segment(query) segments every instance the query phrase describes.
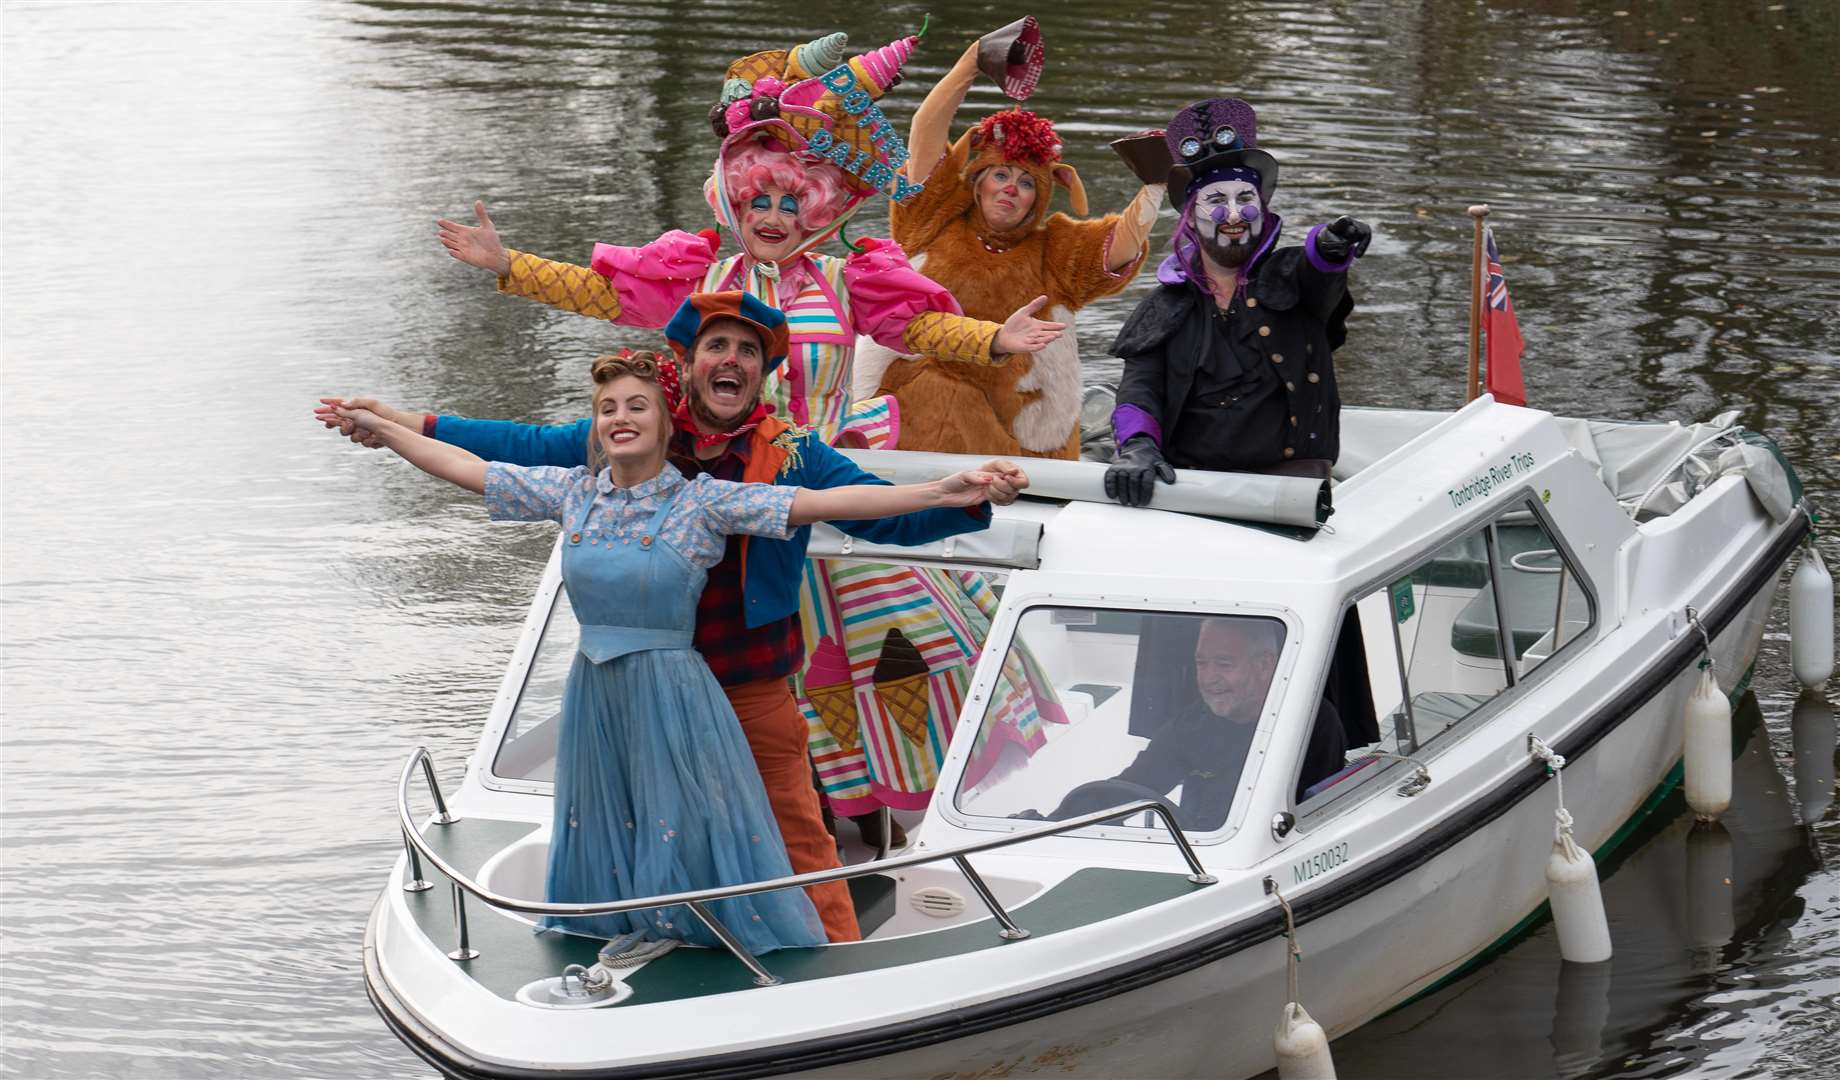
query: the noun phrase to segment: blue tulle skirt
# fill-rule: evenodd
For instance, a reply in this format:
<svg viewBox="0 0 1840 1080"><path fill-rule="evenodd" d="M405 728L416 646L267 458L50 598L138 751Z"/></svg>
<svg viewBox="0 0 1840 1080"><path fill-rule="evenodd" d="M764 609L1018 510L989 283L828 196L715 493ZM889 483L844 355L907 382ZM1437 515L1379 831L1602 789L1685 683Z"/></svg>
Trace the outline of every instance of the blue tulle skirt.
<svg viewBox="0 0 1840 1080"><path fill-rule="evenodd" d="M690 650L649 650L596 664L577 652L565 689L555 781L555 810L545 893L551 902L584 902L673 893L782 877L793 872L757 769L730 703L698 654ZM826 937L814 907L801 888L713 902L706 907L753 953L824 943ZM721 943L686 906L677 906L594 917L544 919L544 927L609 939L635 933L713 947Z"/></svg>

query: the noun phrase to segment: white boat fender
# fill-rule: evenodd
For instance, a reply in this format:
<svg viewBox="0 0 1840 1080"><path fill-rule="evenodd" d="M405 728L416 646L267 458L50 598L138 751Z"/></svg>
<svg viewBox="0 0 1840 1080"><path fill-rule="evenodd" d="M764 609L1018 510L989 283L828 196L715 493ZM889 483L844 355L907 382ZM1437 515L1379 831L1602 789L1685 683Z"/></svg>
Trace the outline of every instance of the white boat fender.
<svg viewBox="0 0 1840 1080"><path fill-rule="evenodd" d="M1613 951L1594 858L1575 842L1572 830L1574 820L1564 806L1562 769L1567 761L1536 736L1529 735L1529 754L1544 763L1555 780L1557 793L1555 833L1545 872L1549 888L1550 904L1562 959L1574 963L1597 963L1611 959Z"/></svg>
<svg viewBox="0 0 1840 1080"><path fill-rule="evenodd" d="M1729 808L1732 794L1731 711L1729 699L1719 686L1712 666L1708 665L1701 674L1685 707L1684 781L1686 800L1700 822L1714 821Z"/></svg>
<svg viewBox="0 0 1840 1080"><path fill-rule="evenodd" d="M1686 609L1687 619L1700 633L1707 647L1701 674L1685 706L1683 763L1685 796L1698 821L1715 821L1730 807L1732 788L1731 711L1729 699L1719 686L1711 653L1711 641L1693 608Z"/></svg>
<svg viewBox="0 0 1840 1080"><path fill-rule="evenodd" d="M1792 669L1797 680L1804 686L1812 689L1822 687L1832 676L1835 664L1834 647L1834 582L1813 542L1790 581L1790 621Z"/></svg>
<svg viewBox="0 0 1840 1080"><path fill-rule="evenodd" d="M1297 942L1292 911L1273 878L1267 877L1264 881L1265 891L1277 899L1285 919L1287 982L1288 1000L1282 1009L1274 1040L1279 1080L1337 1080L1325 1030L1308 1013L1298 1000L1298 969L1302 954Z"/></svg>
<svg viewBox="0 0 1840 1080"><path fill-rule="evenodd" d="M1793 706L1791 724L1794 765L1793 773L1804 825L1811 825L1822 821L1834 800L1836 777L1835 761L1836 727L1833 707L1818 690L1804 690Z"/></svg>
<svg viewBox="0 0 1840 1080"><path fill-rule="evenodd" d="M1275 1038L1279 1080L1335 1080L1335 1073L1325 1032L1300 1004L1293 1001L1285 1004Z"/></svg>

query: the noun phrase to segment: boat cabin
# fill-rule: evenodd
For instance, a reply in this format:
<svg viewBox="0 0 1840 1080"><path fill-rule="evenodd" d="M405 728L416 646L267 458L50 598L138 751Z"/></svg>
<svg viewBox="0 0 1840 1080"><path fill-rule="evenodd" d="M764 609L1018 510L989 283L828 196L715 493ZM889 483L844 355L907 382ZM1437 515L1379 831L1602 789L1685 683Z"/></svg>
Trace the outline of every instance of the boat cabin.
<svg viewBox="0 0 1840 1080"><path fill-rule="evenodd" d="M1572 422L1483 400L1455 413L1347 409L1330 519L1316 529L1118 506L1045 485L997 515L991 531L911 549L865 545L821 526L812 557L906 562L984 572L997 581L1003 599L919 840L945 848L976 834L1021 829L1145 797L1167 799L1190 842L1227 866L1255 863L1297 826L1307 829L1380 793L1413 795L1445 750L1545 679L1620 611L1618 551L1637 529L1625 503L1691 442L1696 430L1675 425ZM553 767L556 715L577 632L551 565L474 768L486 790L546 794ZM1166 830L1143 814L1066 838L1139 841L1149 852L1107 851L1116 861L1168 863ZM926 454L860 454L866 465L905 479ZM1102 466L1051 462L1082 471L1093 489Z"/></svg>

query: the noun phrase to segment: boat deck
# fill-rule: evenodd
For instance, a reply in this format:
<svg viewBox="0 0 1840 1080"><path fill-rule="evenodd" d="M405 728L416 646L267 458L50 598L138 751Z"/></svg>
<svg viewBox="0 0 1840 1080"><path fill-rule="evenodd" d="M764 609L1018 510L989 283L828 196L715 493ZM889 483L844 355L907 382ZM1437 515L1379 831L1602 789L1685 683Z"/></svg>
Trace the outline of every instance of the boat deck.
<svg viewBox="0 0 1840 1080"><path fill-rule="evenodd" d="M1088 867L1009 912L1034 938L1067 931L1180 897L1200 887L1181 873ZM568 963L595 964L601 940L553 932L534 933L530 924L491 909L475 900L467 903L470 943L481 955L461 965L469 976L495 995L513 1001L519 988L537 979L559 974ZM810 981L894 967L1006 946L989 917L929 932L829 947L784 950L759 958L768 970L787 982ZM632 972L625 981L635 992L616 1008L752 989L752 976L734 956L718 949L678 948ZM422 832L430 847L462 873L475 877L490 857L536 829L531 823L464 817L448 826L429 826ZM452 904L446 879L430 866L424 875L438 887L403 897L420 930L445 950L455 942ZM895 902L895 881L886 875L874 875L849 881L866 933L887 919Z"/></svg>

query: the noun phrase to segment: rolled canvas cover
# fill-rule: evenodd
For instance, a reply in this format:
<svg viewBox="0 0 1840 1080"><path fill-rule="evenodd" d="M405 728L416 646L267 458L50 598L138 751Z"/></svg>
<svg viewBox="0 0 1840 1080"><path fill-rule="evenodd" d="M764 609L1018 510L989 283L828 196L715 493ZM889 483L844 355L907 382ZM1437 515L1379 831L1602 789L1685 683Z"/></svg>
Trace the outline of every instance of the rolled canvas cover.
<svg viewBox="0 0 1840 1080"><path fill-rule="evenodd" d="M1320 526L1333 512L1328 481L1311 478L1178 469L1176 484L1157 484L1149 508L1221 519L1308 528ZM985 457L901 451L843 451L863 469L896 483L925 483L984 463ZM1023 465L1030 477L1029 495L1070 501L1109 502L1102 487L1106 465L1095 462L1030 459Z"/></svg>

